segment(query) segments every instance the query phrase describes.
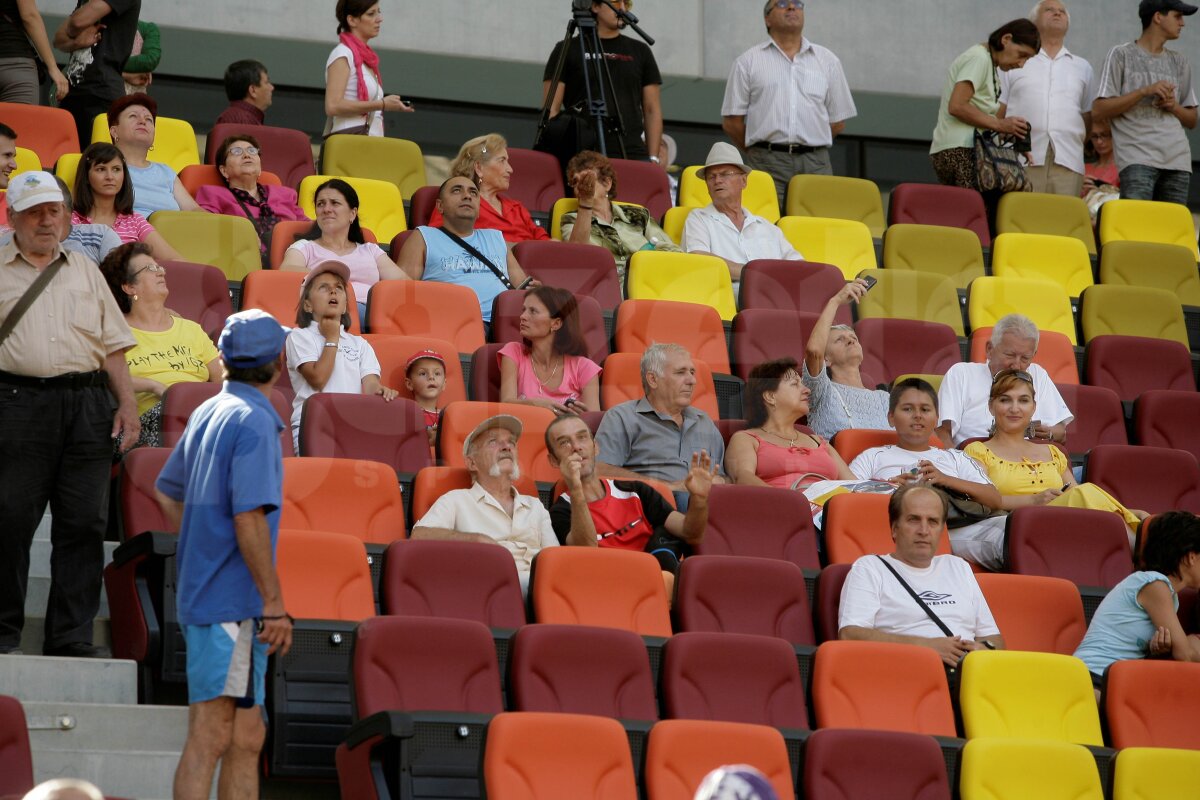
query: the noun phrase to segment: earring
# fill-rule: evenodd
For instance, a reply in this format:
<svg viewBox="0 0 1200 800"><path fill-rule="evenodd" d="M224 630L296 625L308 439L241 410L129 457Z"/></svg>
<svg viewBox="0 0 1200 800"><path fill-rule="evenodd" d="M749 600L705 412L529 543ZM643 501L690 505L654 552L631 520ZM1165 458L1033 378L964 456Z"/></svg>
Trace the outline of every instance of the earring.
<svg viewBox="0 0 1200 800"><path fill-rule="evenodd" d="M138 300L138 296L137 294L133 294L131 297L132 302L133 301L137 301Z"/></svg>

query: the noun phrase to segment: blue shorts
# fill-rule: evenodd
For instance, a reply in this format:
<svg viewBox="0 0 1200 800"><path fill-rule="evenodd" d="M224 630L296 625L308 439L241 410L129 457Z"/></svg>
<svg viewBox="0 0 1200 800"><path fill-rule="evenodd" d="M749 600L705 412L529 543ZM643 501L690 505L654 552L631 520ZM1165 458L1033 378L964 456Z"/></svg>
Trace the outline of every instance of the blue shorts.
<svg viewBox="0 0 1200 800"><path fill-rule="evenodd" d="M265 678L268 646L257 639L257 620L249 619L244 621L206 625L183 625L187 651L187 672L189 703L205 702L220 697L233 697L239 708L248 708L265 703Z"/></svg>

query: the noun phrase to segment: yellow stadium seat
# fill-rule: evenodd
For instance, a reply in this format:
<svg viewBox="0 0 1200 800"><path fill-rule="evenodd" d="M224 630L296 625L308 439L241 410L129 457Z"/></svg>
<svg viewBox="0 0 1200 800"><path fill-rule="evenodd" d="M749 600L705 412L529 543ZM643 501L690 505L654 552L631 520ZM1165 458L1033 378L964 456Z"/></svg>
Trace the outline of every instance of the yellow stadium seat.
<svg viewBox="0 0 1200 800"><path fill-rule="evenodd" d="M949 279L933 273L898 270L875 270L863 270L857 277L874 277L878 282L857 305L858 319L877 317L906 319L942 323L950 326L958 337L965 336L960 304L957 293Z"/></svg>
<svg viewBox="0 0 1200 800"><path fill-rule="evenodd" d="M401 193L395 184L388 181L344 176L320 175L310 175L301 181L298 193L300 206L311 219L316 219L315 196L318 186L335 177L344 180L354 188L359 198L359 225L372 230L380 242L389 242L401 232L407 229Z"/></svg>
<svg viewBox="0 0 1200 800"><path fill-rule="evenodd" d="M185 167L202 163L200 157L196 135L192 125L184 120L160 116L155 119L155 136L153 145L147 156L150 161L167 164L177 173L181 172ZM110 130L106 114L100 114L94 119L91 142L111 142Z"/></svg>
<svg viewBox="0 0 1200 800"><path fill-rule="evenodd" d="M713 256L653 251L636 252L630 259L627 277L627 298L632 299L661 299L702 304L715 308L723 320L730 321L736 315L736 310L728 266L723 259Z"/></svg>
<svg viewBox="0 0 1200 800"><path fill-rule="evenodd" d="M997 650L993 651L975 651L967 655L961 669L960 700L964 732L967 738L1044 739L1076 744L1103 746L1099 712L1089 671L1083 661L1075 657L1051 653Z"/></svg>
<svg viewBox="0 0 1200 800"><path fill-rule="evenodd" d="M1189 249L1176 245L1145 242L1117 241L1109 244L1103 250L1100 260L1100 283L1110 285L1141 286L1166 290L1177 296L1183 305L1200 306L1200 282L1195 261Z"/></svg>
<svg viewBox="0 0 1200 800"><path fill-rule="evenodd" d="M551 212L551 238L562 241L562 218L565 214L577 211L578 205L578 200L574 198L560 198L555 202ZM617 205L629 207L645 208L636 204L615 201ZM679 241L674 238L675 243Z"/></svg>
<svg viewBox="0 0 1200 800"><path fill-rule="evenodd" d="M662 227L665 233L676 243L682 245L682 240L686 219L695 206L677 206L667 210L663 218Z"/></svg>
<svg viewBox="0 0 1200 800"><path fill-rule="evenodd" d="M1141 200L1119 199L1105 203L1100 214L1099 229L1101 248L1115 241L1138 241L1180 245L1188 248L1196 259L1200 261L1200 253L1197 246L1197 234L1190 209L1182 204Z"/></svg>
<svg viewBox="0 0 1200 800"><path fill-rule="evenodd" d="M874 182L866 179L826 175L796 174L788 183L786 202L786 215L833 218L859 221L867 225L873 237L882 238L886 225L879 188Z"/></svg>
<svg viewBox="0 0 1200 800"><path fill-rule="evenodd" d="M1097 252L1095 237L1087 206L1081 198L1064 195L1032 192L1012 192L1002 195L997 209L997 233L1022 233L1067 236L1077 239L1084 244L1089 256L1095 256Z"/></svg>
<svg viewBox="0 0 1200 800"><path fill-rule="evenodd" d="M742 200L743 206L753 213L773 222L779 221L781 215L779 207L778 197L772 177L766 172L755 170L749 174ZM678 205L702 207L712 203L705 181L696 174L700 166L690 166L685 168L680 179L679 196Z"/></svg>
<svg viewBox="0 0 1200 800"><path fill-rule="evenodd" d="M1200 784L1200 751L1164 748L1130 747L1121 750L1116 759L1116 767L1113 785L1113 800L1160 800L1164 798L1183 798L1195 795Z"/></svg>
<svg viewBox="0 0 1200 800"><path fill-rule="evenodd" d="M162 237L189 262L208 264L220 268L229 281L240 281L250 272L261 269L260 242L252 223L247 218L203 212L159 211L151 215L150 222Z"/></svg>
<svg viewBox="0 0 1200 800"><path fill-rule="evenodd" d="M1083 243L1077 239L1063 236L1027 233L1000 233L992 243L992 273L998 277L1012 277L1045 280L1059 284L1070 297L1078 297L1083 290L1094 283L1089 255Z"/></svg>
<svg viewBox="0 0 1200 800"><path fill-rule="evenodd" d="M788 216L780 219L777 224L788 240L803 256L805 260L835 265L841 269L847 280L853 279L861 270L878 268L871 232L864 223L848 220L812 217Z"/></svg>
<svg viewBox="0 0 1200 800"><path fill-rule="evenodd" d="M920 379L925 381L931 385L935 391L940 391L940 387L944 379L944 375L938 374L921 374L911 373L897 376L893 381L893 385L897 384L906 379Z"/></svg>
<svg viewBox="0 0 1200 800"><path fill-rule="evenodd" d="M340 175L381 180L395 184L403 197L410 198L415 191L428 183L423 155L418 143L409 140L383 137L336 134L327 138L321 151L320 172L329 175Z"/></svg>
<svg viewBox="0 0 1200 800"><path fill-rule="evenodd" d="M68 187L74 189L75 180L78 167L81 157L81 153L68 153L60 156L55 168L55 174L65 182Z"/></svg>
<svg viewBox="0 0 1200 800"><path fill-rule="evenodd" d="M968 318L971 329L994 326L998 320L1009 314L1019 313L1029 317L1040 329L1056 331L1066 336L1073 346L1078 343L1070 301L1065 291L1057 284L1042 280L988 276L973 280L968 291Z"/></svg>
<svg viewBox="0 0 1200 800"><path fill-rule="evenodd" d="M22 147L16 146L16 166L10 177L10 178L24 172L37 171L43 170L40 159L35 151Z"/></svg>
<svg viewBox="0 0 1200 800"><path fill-rule="evenodd" d="M1104 800L1104 792L1095 760L1087 749L1079 745L1041 740L975 739L967 742L963 750L959 784L961 800L1062 800Z"/></svg>
<svg viewBox="0 0 1200 800"><path fill-rule="evenodd" d="M956 289L965 289L973 279L986 275L982 250L978 235L969 229L932 225L897 223L888 227L883 238L883 265L886 270L912 270L934 273L949 278Z"/></svg>
<svg viewBox="0 0 1200 800"><path fill-rule="evenodd" d="M1080 302L1080 316L1082 332L1085 342L1103 334L1113 334L1165 339L1180 342L1186 348L1190 346L1182 308L1178 297L1166 290L1146 287L1102 285L1092 286L1084 292Z"/></svg>

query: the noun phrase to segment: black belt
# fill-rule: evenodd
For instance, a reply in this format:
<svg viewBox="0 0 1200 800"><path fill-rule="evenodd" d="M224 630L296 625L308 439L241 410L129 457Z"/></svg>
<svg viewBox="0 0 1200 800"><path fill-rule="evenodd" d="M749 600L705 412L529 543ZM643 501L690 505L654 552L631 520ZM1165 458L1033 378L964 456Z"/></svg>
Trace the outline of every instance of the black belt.
<svg viewBox="0 0 1200 800"><path fill-rule="evenodd" d="M766 149L773 152L783 152L791 154L805 154L814 152L823 148L801 144L778 144L760 141L749 146Z"/></svg>
<svg viewBox="0 0 1200 800"><path fill-rule="evenodd" d="M71 373L49 377L37 377L21 375L0 371L0 383L29 388L60 390L73 390L97 387L107 387L109 382L107 371L100 370L95 372Z"/></svg>

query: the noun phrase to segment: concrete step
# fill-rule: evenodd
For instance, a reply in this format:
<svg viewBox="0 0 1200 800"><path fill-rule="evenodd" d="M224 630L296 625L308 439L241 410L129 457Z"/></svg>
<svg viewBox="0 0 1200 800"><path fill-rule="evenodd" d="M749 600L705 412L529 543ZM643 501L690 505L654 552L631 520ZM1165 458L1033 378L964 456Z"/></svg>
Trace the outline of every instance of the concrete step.
<svg viewBox="0 0 1200 800"><path fill-rule="evenodd" d="M161 706L126 704L104 704L61 702L29 702L22 700L30 730L30 742L34 751L98 751L119 747L124 751L182 752L186 740L188 720L188 708L180 706Z"/></svg>
<svg viewBox="0 0 1200 800"><path fill-rule="evenodd" d="M98 786L106 795L144 800L170 800L172 793L173 776L179 759L179 752L98 750L88 751L60 750L40 750L35 747L33 755L35 780L39 782L59 777L85 778ZM216 798L215 782L210 798ZM114 747L120 743L114 740Z"/></svg>
<svg viewBox="0 0 1200 800"><path fill-rule="evenodd" d="M20 648L26 655L41 655L44 638L44 604L35 616L27 613L21 639ZM98 617L93 623L93 644L111 646L110 622L106 617Z"/></svg>
<svg viewBox="0 0 1200 800"><path fill-rule="evenodd" d="M15 656L0 656L0 693L17 697L24 703L109 704L121 704L137 707L137 670L135 662L122 660L65 658L31 655Z"/></svg>

